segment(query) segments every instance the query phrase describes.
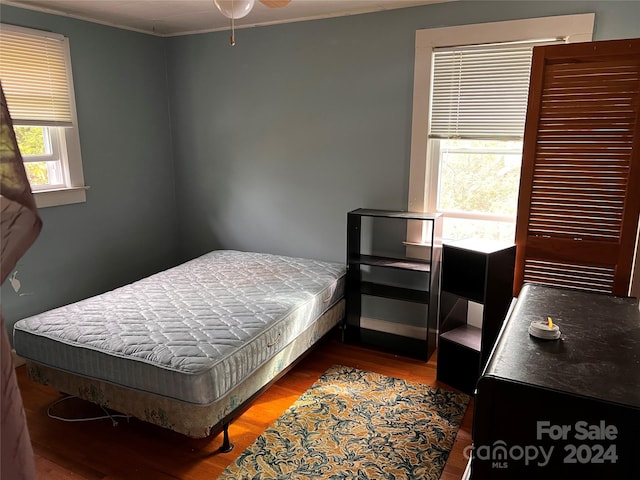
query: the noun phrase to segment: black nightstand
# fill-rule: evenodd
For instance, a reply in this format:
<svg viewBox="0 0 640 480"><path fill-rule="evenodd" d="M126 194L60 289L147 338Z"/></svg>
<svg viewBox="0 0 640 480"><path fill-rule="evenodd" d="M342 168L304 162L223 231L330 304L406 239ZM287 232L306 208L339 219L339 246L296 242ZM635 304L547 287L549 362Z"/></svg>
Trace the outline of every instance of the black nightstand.
<svg viewBox="0 0 640 480"><path fill-rule="evenodd" d="M516 246L477 238L443 244L442 277L437 373L437 379L451 386L470 394L474 392L476 383L487 360L513 297L512 294ZM479 305L482 312L480 323L473 325L467 321L471 301Z"/></svg>

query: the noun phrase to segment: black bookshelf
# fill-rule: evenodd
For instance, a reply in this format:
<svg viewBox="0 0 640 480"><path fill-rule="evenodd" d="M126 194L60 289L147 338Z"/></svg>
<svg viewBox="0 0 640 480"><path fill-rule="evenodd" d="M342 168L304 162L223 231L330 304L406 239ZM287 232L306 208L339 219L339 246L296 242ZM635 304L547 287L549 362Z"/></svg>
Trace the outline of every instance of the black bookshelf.
<svg viewBox="0 0 640 480"><path fill-rule="evenodd" d="M435 351L437 339L437 321L440 275L442 218L440 214L366 209L357 209L347 213L347 310L345 330L345 340L369 345L391 352L427 360ZM426 314L420 322L420 330L425 333L418 338L388 332L378 331L361 325L363 296L376 297L425 305ZM406 255L407 242L400 242L394 256L371 247L368 252L363 251L363 237L367 237L367 244L375 243L376 229L363 230L363 219L367 219L370 226L384 224L384 231L392 231L406 239L408 222L426 222L427 240L421 246L424 258L412 258ZM412 275L418 279L420 285L409 287L390 284L384 281L367 279L363 273L367 267L379 270L392 271L395 276Z"/></svg>

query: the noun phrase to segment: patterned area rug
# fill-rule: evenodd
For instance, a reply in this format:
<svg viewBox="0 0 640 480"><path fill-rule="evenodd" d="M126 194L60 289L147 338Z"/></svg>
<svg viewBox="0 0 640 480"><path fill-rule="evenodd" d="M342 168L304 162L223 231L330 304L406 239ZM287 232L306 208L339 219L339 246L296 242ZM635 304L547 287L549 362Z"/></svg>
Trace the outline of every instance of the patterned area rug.
<svg viewBox="0 0 640 480"><path fill-rule="evenodd" d="M343 366L333 366L308 390L222 473L218 480L317 479L341 480L350 479L438 479L444 467L469 400L467 395L461 394Z"/></svg>

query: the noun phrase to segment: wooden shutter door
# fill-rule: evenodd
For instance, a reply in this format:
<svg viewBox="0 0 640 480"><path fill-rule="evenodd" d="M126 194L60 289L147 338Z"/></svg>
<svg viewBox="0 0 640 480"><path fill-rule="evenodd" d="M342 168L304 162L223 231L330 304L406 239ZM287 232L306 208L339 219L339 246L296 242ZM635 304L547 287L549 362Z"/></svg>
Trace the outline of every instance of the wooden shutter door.
<svg viewBox="0 0 640 480"><path fill-rule="evenodd" d="M525 281L628 296L640 209L640 39L633 39L534 47L524 143L516 232L517 251L514 290L516 296Z"/></svg>

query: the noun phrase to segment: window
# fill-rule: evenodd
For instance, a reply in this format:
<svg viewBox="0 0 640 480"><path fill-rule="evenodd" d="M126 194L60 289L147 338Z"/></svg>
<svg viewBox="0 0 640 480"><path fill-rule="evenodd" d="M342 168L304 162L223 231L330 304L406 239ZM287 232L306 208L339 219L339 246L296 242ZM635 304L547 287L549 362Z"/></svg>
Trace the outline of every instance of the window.
<svg viewBox="0 0 640 480"><path fill-rule="evenodd" d="M586 14L419 30L416 36L413 122L409 194L409 211L435 211L445 213L443 238L457 239L475 236L514 242L523 135L528 91L531 51L535 44L562 41L590 41L592 33L594 14ZM421 231L409 228L409 242L420 244Z"/></svg>
<svg viewBox="0 0 640 480"><path fill-rule="evenodd" d="M72 80L68 40L61 35L2 24L0 31L0 77L29 181L37 203L39 207L81 202L85 201L85 189L83 176Z"/></svg>
<svg viewBox="0 0 640 480"><path fill-rule="evenodd" d="M60 129L55 127L35 126L14 126L16 137L25 165L26 172L33 191L46 190L65 187L63 164L60 153Z"/></svg>
<svg viewBox="0 0 640 480"><path fill-rule="evenodd" d="M444 238L455 239L474 237L491 238L508 241L512 241L514 237L521 161L522 157L522 140L498 140L490 138L484 139L431 139L431 154L438 166L438 175L432 177L433 187L437 191L436 211L444 213L447 220L443 234Z"/></svg>

